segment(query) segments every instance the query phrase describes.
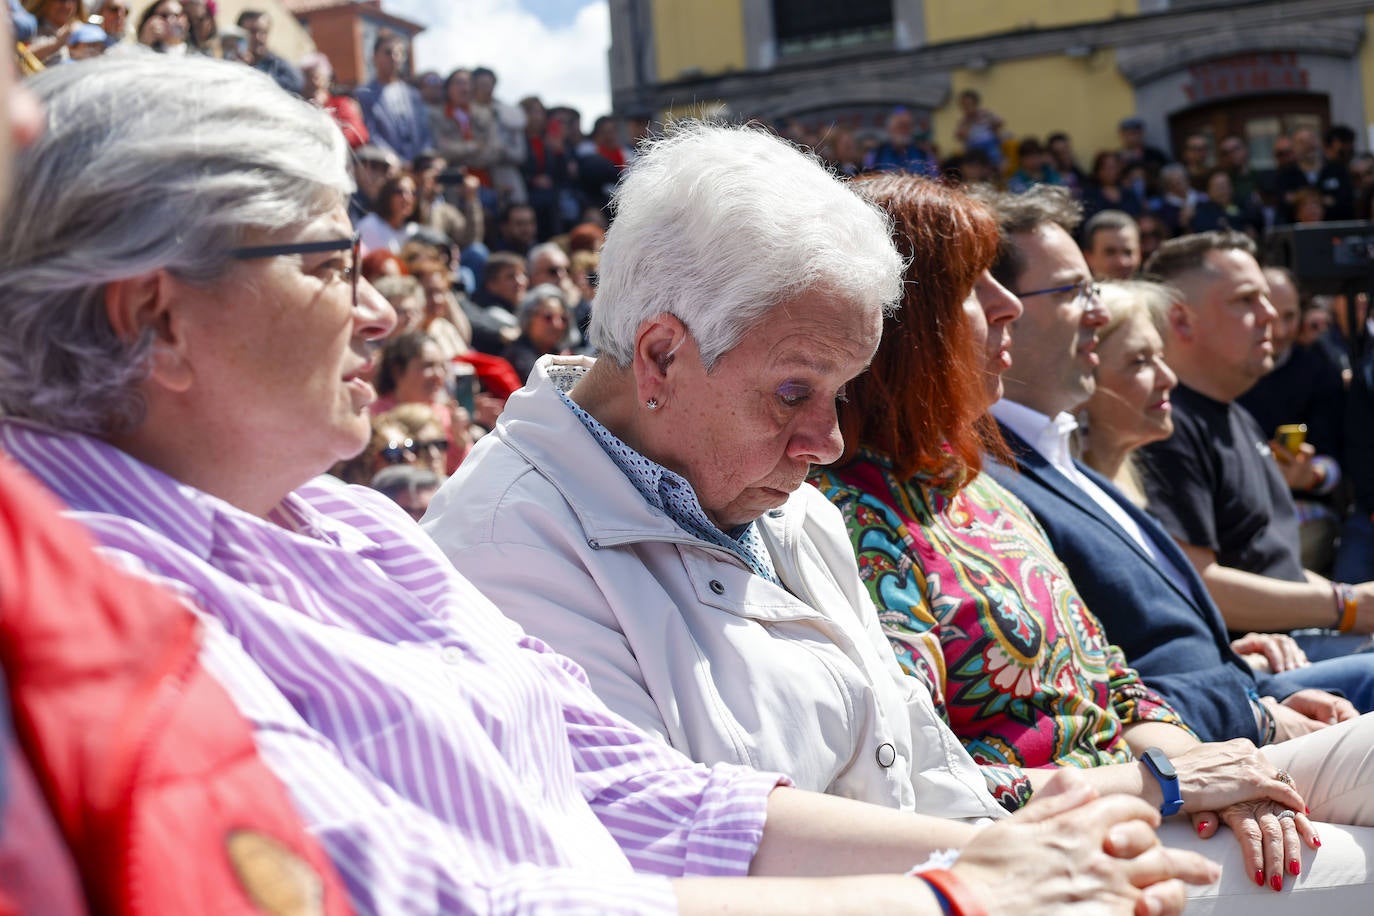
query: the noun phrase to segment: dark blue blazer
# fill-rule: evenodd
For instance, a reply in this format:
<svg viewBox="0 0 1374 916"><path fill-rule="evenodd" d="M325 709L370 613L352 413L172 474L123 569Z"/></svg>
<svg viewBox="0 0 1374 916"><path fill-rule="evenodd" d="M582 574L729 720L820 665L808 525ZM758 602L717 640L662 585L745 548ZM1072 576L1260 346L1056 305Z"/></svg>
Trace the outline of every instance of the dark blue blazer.
<svg viewBox="0 0 1374 916"><path fill-rule="evenodd" d="M1157 551L1174 563L1182 574L1182 588L1099 506L1013 431L1000 427L1018 463L1016 470L990 461L986 471L1030 507L1042 525L1088 608L1101 620L1111 642L1121 647L1129 663L1140 672L1146 683L1165 697L1204 741L1220 741L1242 736L1261 742L1249 693L1284 695L1292 690L1265 690L1266 677L1259 678L1231 648L1223 618L1190 562L1160 525L1122 495L1112 483L1080 463L1076 466L1122 506L1152 541Z"/></svg>

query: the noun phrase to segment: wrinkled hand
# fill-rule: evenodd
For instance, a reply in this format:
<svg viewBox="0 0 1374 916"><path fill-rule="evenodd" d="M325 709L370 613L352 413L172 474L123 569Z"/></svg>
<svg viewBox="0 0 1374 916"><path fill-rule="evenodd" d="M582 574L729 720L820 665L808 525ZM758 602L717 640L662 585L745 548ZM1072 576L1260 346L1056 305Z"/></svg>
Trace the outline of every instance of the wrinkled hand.
<svg viewBox="0 0 1374 916"><path fill-rule="evenodd" d="M1289 451L1276 439L1269 443L1286 483L1291 490L1308 491L1316 489L1322 483L1322 477L1316 466L1311 462L1316 450L1310 443L1303 443L1296 452Z"/></svg>
<svg viewBox="0 0 1374 916"><path fill-rule="evenodd" d="M1238 654L1246 657L1247 661L1254 670L1277 673L1310 665L1304 652L1289 635L1278 633L1258 633L1252 632L1231 642L1232 649ZM1262 667L1250 659L1254 656L1259 656L1263 659Z"/></svg>
<svg viewBox="0 0 1374 916"><path fill-rule="evenodd" d="M1348 720L1358 718L1359 713L1352 703L1345 699L1329 692L1317 689L1305 689L1296 692L1283 700L1281 706L1299 713L1324 727Z"/></svg>
<svg viewBox="0 0 1374 916"><path fill-rule="evenodd" d="M1216 812L1200 812L1192 815L1193 825L1203 839L1213 837L1220 823L1225 823L1240 843L1247 874L1260 886L1269 885L1275 892L1282 889L1285 874L1293 876L1300 875L1303 843L1315 850L1320 847L1320 840L1310 820L1300 807L1293 818L1279 818L1279 814L1290 808L1265 800L1238 803L1221 810L1219 820Z"/></svg>
<svg viewBox="0 0 1374 916"><path fill-rule="evenodd" d="M1204 884L1218 880L1220 868L1197 854L1161 847L1154 831L1160 820L1158 811L1140 800L1121 794L1099 799L1078 773L1059 771L1024 810L979 832L963 851L953 870L975 888L990 913L1038 916L1064 913L1169 914L1182 912L1185 901L1184 882Z"/></svg>
<svg viewBox="0 0 1374 916"><path fill-rule="evenodd" d="M1224 742L1203 743L1171 759L1179 777L1179 787L1184 803L1184 810L1189 812L1218 811L1241 802L1269 799L1291 809L1302 811L1306 807L1302 797L1293 787L1277 779L1277 768L1266 759L1248 739L1239 738Z"/></svg>

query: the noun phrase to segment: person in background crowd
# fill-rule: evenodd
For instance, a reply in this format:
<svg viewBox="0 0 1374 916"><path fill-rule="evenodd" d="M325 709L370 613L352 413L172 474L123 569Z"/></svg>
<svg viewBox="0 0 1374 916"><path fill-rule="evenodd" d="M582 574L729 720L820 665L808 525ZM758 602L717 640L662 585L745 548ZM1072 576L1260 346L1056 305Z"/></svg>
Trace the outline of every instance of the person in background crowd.
<svg viewBox="0 0 1374 916"><path fill-rule="evenodd" d="M1211 171L1207 177L1203 195L1199 197L1185 227L1186 231L1193 233L1217 230L1233 230L1245 233L1253 238L1258 236L1258 228L1262 223L1262 219L1241 207L1235 200L1229 174L1226 170L1219 168Z"/></svg>
<svg viewBox="0 0 1374 916"><path fill-rule="evenodd" d="M401 402L387 410L379 412L372 421L374 432L385 432L385 441L379 442L378 454L379 464L390 466L401 464L424 468L434 474L442 481L448 474L447 463L450 446L441 413L453 409L447 404L415 402Z"/></svg>
<svg viewBox="0 0 1374 916"><path fill-rule="evenodd" d="M1260 197L1260 177L1250 164L1250 150L1245 138L1233 135L1224 138L1218 146L1218 166L1226 171L1230 179L1235 203L1243 209L1256 213L1260 212L1262 201Z"/></svg>
<svg viewBox="0 0 1374 916"><path fill-rule="evenodd" d="M130 11L129 0L106 0L93 10L99 14L100 24L106 35L106 42L107 48L124 41L128 36L129 23L128 16Z"/></svg>
<svg viewBox="0 0 1374 916"><path fill-rule="evenodd" d="M1046 143L1052 165L1060 177L1062 184L1070 189L1075 198L1081 199L1087 186L1087 174L1078 166L1069 136L1062 132L1053 132L1048 137Z"/></svg>
<svg viewBox="0 0 1374 916"><path fill-rule="evenodd" d="M1207 194L1207 183L1213 169L1211 161L1212 155L1211 140L1207 134L1195 133L1185 137L1179 162L1186 170L1190 187L1202 194Z"/></svg>
<svg viewBox="0 0 1374 916"><path fill-rule="evenodd" d="M832 172L841 177L853 178L862 172L862 152L852 130L836 127L829 130L816 152Z"/></svg>
<svg viewBox="0 0 1374 916"><path fill-rule="evenodd" d="M187 40L189 29L189 21L179 0L159 0L146 7L138 22L136 33L138 42L158 52L174 56L184 56L192 49Z"/></svg>
<svg viewBox="0 0 1374 916"><path fill-rule="evenodd" d="M519 102L526 119L525 134L526 148L521 170L530 205L534 208L538 218L540 238L549 238L560 233L563 227L563 197L572 193L573 181L573 161L566 146L561 122L550 119L541 100L535 96L528 96Z"/></svg>
<svg viewBox="0 0 1374 916"><path fill-rule="evenodd" d="M272 23L270 14L259 10L247 9L240 12L235 24L246 33L248 40L243 62L270 76L286 91L299 95L305 94L305 85L301 72L287 61L269 50L268 39Z"/></svg>
<svg viewBox="0 0 1374 916"><path fill-rule="evenodd" d="M446 79L441 103L427 104L427 117L435 148L451 167L468 170L486 184L490 185L490 178L483 170L486 159L480 143L475 134L470 111L471 101L471 72L461 67L453 70Z"/></svg>
<svg viewBox="0 0 1374 916"><path fill-rule="evenodd" d="M382 185L401 174L400 163L394 153L369 143L355 149L351 160L355 189L350 199L349 207L350 217L355 225L374 209Z"/></svg>
<svg viewBox="0 0 1374 916"><path fill-rule="evenodd" d="M1010 191L1020 194L1036 184L1057 185L1062 184L1060 177L1053 167L1050 156L1039 140L1033 137L1025 137L1018 145L1018 168L1008 181L1007 186Z"/></svg>
<svg viewBox="0 0 1374 916"><path fill-rule="evenodd" d="M74 28L70 34L68 48L71 60L76 61L88 59L103 54L107 47L106 35L99 25L91 23L81 23Z"/></svg>
<svg viewBox="0 0 1374 916"><path fill-rule="evenodd" d="M1121 146L1117 152L1121 169L1124 173L1135 166L1143 166L1145 172L1146 194L1155 193L1159 173L1163 166L1170 162L1168 155L1158 148L1145 143L1145 123L1140 117L1128 117L1119 121L1118 134Z"/></svg>
<svg viewBox="0 0 1374 916"><path fill-rule="evenodd" d="M1091 171L1081 197L1084 213L1090 218L1098 212L1109 209L1124 212L1133 217L1139 216L1144 210L1144 203L1126 183L1123 176L1123 162L1120 154L1109 150L1102 150L1094 156Z"/></svg>
<svg viewBox="0 0 1374 916"><path fill-rule="evenodd" d="M47 67L70 60L69 44L72 31L87 18L84 0L24 0L25 9L35 17L36 33L27 43L29 52Z"/></svg>
<svg viewBox="0 0 1374 916"><path fill-rule="evenodd" d="M198 52L207 56L218 56L218 28L215 17L216 11L216 0L183 0L183 7L188 17L188 43Z"/></svg>
<svg viewBox="0 0 1374 916"><path fill-rule="evenodd" d="M436 343L443 357L448 360L469 352L480 324L484 337L497 336L487 345L498 348L504 344L504 339L500 337L500 325L494 329L489 325L473 318L455 294L452 271L441 257L423 256L410 261L411 274L419 284L423 294L421 327Z"/></svg>
<svg viewBox="0 0 1374 916"><path fill-rule="evenodd" d="M1139 230L1136 221L1127 213L1117 210L1101 210L1084 222L1082 232L1083 242L1082 249L1084 258L1094 278L1100 280L1130 280L1138 271L1142 262L1141 256Z"/></svg>
<svg viewBox="0 0 1374 916"><path fill-rule="evenodd" d="M432 153L424 153L411 163L417 186L413 218L416 223L442 234L451 246L461 249L467 248L482 239L485 231L485 216L480 200L481 183L475 176L464 174L456 185L456 204L446 198L441 182L447 173L448 163L441 157Z"/></svg>
<svg viewBox="0 0 1374 916"><path fill-rule="evenodd" d="M938 170L938 163L926 129L917 135L915 118L910 110L903 106L892 109L886 120L884 140L864 157L864 171L902 171L936 177Z"/></svg>
<svg viewBox="0 0 1374 916"><path fill-rule="evenodd" d="M519 169L525 153L525 116L521 109L494 98L497 76L490 68L478 67L471 72L471 98L469 108L474 136L481 148L483 160L480 164L490 176L491 187L496 196L494 209L525 202L529 198Z"/></svg>
<svg viewBox="0 0 1374 916"><path fill-rule="evenodd" d="M1172 162L1160 169L1158 181L1160 189L1159 195L1148 202L1149 209L1164 222L1172 237L1181 234L1203 196L1193 189L1189 184L1186 170L1182 164Z"/></svg>
<svg viewBox="0 0 1374 916"><path fill-rule="evenodd" d="M513 253L525 257L538 240L538 229L537 216L533 208L527 204L511 204L502 212L498 227L498 235L493 246L493 251Z"/></svg>
<svg viewBox="0 0 1374 916"><path fill-rule="evenodd" d="M444 77L436 71L430 70L419 75L414 81L416 86L419 90L422 98L427 107L442 105L444 100Z"/></svg>
<svg viewBox="0 0 1374 916"><path fill-rule="evenodd" d="M512 332L518 326L513 313L528 289L528 277L526 259L512 252L496 252L486 261L481 286L473 298L474 302Z"/></svg>
<svg viewBox="0 0 1374 916"><path fill-rule="evenodd" d="M382 468L371 479L368 485L393 501L418 522L423 516L434 494L443 482L444 477L427 468L404 464Z"/></svg>
<svg viewBox="0 0 1374 916"><path fill-rule="evenodd" d="M1335 543L1341 522L1339 507L1343 481L1340 459L1345 453L1345 389L1339 363L1331 359L1323 348L1303 346L1297 339L1301 318L1300 293L1295 275L1282 267L1264 267L1263 272L1269 288L1269 299L1276 313L1273 329L1274 367L1236 400L1253 416L1270 439L1270 446L1281 464L1301 463L1311 470L1290 483L1299 527L1302 567L1329 576L1334 558ZM1279 439L1280 425L1304 424L1304 440L1295 456Z"/></svg>
<svg viewBox="0 0 1374 916"><path fill-rule="evenodd" d="M373 210L357 223L357 230L363 246L368 251L386 249L398 254L408 236L415 207L416 189L414 178L405 172L384 182L378 191Z"/></svg>
<svg viewBox="0 0 1374 916"><path fill-rule="evenodd" d="M955 137L963 146L966 152L976 150L982 152L995 168L1000 168L1003 159L1001 145L1004 122L1002 118L982 105L981 95L975 90L967 89L958 95L960 118L955 130Z"/></svg>
<svg viewBox="0 0 1374 916"><path fill-rule="evenodd" d="M542 284L532 287L519 304L516 315L521 335L507 347L502 355L515 369L522 382L527 382L538 358L550 354L563 354L562 344L571 329L570 313L564 292L558 285Z"/></svg>
<svg viewBox="0 0 1374 916"><path fill-rule="evenodd" d="M1145 263L1163 241L1171 237L1167 226L1155 215L1147 211L1140 214L1136 219L1140 240L1140 254L1141 264Z"/></svg>
<svg viewBox="0 0 1374 916"><path fill-rule="evenodd" d="M402 79L408 55L406 40L401 35L383 28L377 34L373 48L374 79L356 90L355 97L361 109L372 143L392 152L403 162L409 162L433 146L428 112L418 91Z"/></svg>
<svg viewBox="0 0 1374 916"><path fill-rule="evenodd" d="M303 86L302 95L306 100L328 112L342 130L350 148L357 149L368 142L369 136L361 111L356 101L351 96L334 94L332 90L333 68L327 56L319 52L312 52L301 59L299 67Z"/></svg>
<svg viewBox="0 0 1374 916"><path fill-rule="evenodd" d="M1279 170L1277 184L1283 206L1284 222L1301 222L1351 219L1354 213L1354 199L1347 166L1346 149L1353 155L1354 132L1344 125L1334 125L1327 130L1325 155L1315 130L1308 127L1300 127L1292 133L1293 161ZM1312 193L1302 194L1310 188L1321 208L1319 216L1312 201ZM1304 202L1311 210L1303 212Z"/></svg>
<svg viewBox="0 0 1374 916"><path fill-rule="evenodd" d="M392 307L397 317L396 324L388 338L395 337L413 330L424 330L423 325L426 309L426 300L425 291L416 278L408 275L383 275L375 278L367 278Z"/></svg>
<svg viewBox="0 0 1374 916"><path fill-rule="evenodd" d="M451 376L450 366L433 338L422 332L415 331L390 338L383 348L374 383L378 395L373 410L380 416L398 405L419 404L431 406L441 427L445 446L445 473L452 473L467 455L474 442L470 416L453 402L447 387Z"/></svg>

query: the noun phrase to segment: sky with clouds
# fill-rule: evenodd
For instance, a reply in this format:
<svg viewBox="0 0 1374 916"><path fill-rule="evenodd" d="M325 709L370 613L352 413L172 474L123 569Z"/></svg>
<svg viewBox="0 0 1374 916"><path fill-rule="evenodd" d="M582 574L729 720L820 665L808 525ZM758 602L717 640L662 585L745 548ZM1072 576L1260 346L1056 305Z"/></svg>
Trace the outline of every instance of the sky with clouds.
<svg viewBox="0 0 1374 916"><path fill-rule="evenodd" d="M584 125L610 110L610 85L607 53L610 45L610 21L607 0L384 0L384 10L427 26L415 41L416 70L436 70L445 75L454 67L486 65L498 74L497 96L512 104L525 95L539 95L547 105L570 104L582 111Z"/></svg>

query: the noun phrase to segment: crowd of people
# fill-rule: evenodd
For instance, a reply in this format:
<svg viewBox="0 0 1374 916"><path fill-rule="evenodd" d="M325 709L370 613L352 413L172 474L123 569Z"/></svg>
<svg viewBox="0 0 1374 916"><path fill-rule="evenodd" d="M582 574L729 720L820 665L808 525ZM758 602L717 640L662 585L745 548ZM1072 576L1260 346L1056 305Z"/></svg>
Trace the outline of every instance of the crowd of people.
<svg viewBox="0 0 1374 916"><path fill-rule="evenodd" d="M132 30L143 49L73 54L84 5L40 0L25 44L35 73L18 89L1 74L0 196L13 184L0 245L0 661L8 694L0 817L0 911L201 910L278 913L831 911L880 908L912 913L1285 912L1300 901L1346 912L1374 888L1374 582L1357 436L1317 443L1371 402L1363 328L1332 322L1299 343L1301 278L1260 264L1253 238L1286 218L1287 192L1256 178L1253 220L1198 192L1165 218L1174 168L1211 188L1203 157L1107 154L1078 188L1067 180L1066 137L1008 142L1003 122L972 93L961 96L961 164L940 160L903 109L867 154L852 136L788 137L792 128L682 123L646 142L604 119L585 143L540 103L504 106L486 69L402 81L404 42L383 32L373 48L377 80L342 96L318 56L296 68L265 51L270 18L244 12L242 56L210 3L159 2ZM1293 365L1268 402L1276 428L1262 427L1242 401ZM1142 266L1141 239L1153 214L1160 238ZM146 98L147 118L123 117L128 97Z"/></svg>

